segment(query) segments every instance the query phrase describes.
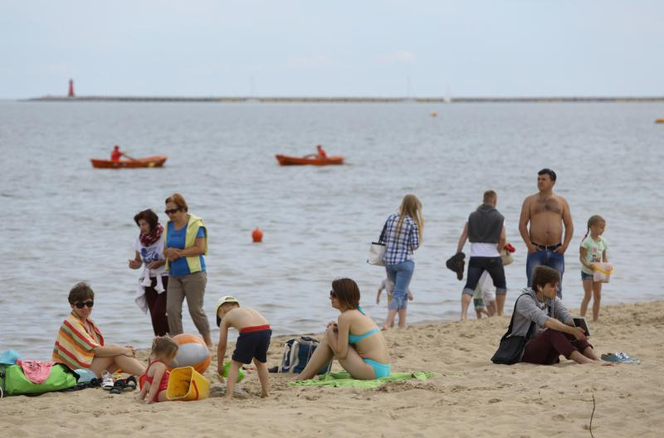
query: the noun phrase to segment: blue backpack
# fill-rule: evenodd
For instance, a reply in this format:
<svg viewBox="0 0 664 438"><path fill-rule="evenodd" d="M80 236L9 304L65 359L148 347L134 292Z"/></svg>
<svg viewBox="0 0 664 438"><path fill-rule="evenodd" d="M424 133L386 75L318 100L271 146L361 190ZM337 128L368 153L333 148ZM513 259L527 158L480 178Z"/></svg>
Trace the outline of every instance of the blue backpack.
<svg viewBox="0 0 664 438"><path fill-rule="evenodd" d="M313 338L303 336L286 341L281 365L279 368L279 373L298 373L302 372L319 344L319 341ZM317 373L324 374L330 371L332 364L332 360Z"/></svg>

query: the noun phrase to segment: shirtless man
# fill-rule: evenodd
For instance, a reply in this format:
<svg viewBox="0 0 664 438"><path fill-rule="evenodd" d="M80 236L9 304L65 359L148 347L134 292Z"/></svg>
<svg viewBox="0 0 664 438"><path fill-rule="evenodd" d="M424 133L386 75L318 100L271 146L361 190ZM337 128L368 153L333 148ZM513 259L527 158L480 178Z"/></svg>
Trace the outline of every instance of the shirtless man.
<svg viewBox="0 0 664 438"><path fill-rule="evenodd" d="M538 172L537 184L539 193L528 196L523 203L519 224L519 231L528 249L527 264L527 272L528 286L531 286L532 272L536 266L545 265L555 269L559 272L561 279L558 291L558 297L562 298L562 279L564 271L564 254L573 236L573 225L569 205L564 198L553 193L553 188L556 181L556 175L554 171L549 169L544 169ZM563 237L563 224L564 226L564 240ZM530 229L527 228L530 222Z"/></svg>

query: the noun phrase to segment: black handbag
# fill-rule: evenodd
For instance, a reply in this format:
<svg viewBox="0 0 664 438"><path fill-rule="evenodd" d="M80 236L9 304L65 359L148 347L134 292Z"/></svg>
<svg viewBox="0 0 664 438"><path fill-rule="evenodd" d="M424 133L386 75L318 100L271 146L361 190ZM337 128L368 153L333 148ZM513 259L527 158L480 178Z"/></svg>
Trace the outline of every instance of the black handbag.
<svg viewBox="0 0 664 438"><path fill-rule="evenodd" d="M535 326L535 322L531 322L529 329L526 336L512 336L512 331L514 319L516 312L516 306L519 299L528 294L523 294L518 297L515 303L514 309L508 329L501 339L499 347L491 359L492 362L496 364L504 364L509 365L520 362L527 342Z"/></svg>

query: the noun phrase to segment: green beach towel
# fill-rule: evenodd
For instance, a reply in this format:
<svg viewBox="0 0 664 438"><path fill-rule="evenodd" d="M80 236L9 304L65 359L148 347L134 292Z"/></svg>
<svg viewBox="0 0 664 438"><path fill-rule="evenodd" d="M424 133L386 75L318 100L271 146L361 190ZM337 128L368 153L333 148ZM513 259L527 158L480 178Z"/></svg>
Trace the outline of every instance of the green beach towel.
<svg viewBox="0 0 664 438"><path fill-rule="evenodd" d="M347 371L329 373L322 375L319 379L303 380L299 380L289 383L293 386L318 386L341 387L347 387L369 389L376 388L388 382L398 381L398 382L412 379L421 380L427 380L436 374L429 372L399 373L393 373L390 375L382 378L371 380L363 380L353 379Z"/></svg>

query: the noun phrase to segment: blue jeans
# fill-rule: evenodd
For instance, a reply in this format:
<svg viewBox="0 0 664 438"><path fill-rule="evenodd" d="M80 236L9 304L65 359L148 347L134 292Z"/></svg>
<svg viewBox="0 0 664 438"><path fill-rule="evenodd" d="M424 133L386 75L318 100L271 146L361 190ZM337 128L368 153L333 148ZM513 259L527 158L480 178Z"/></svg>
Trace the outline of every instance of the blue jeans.
<svg viewBox="0 0 664 438"><path fill-rule="evenodd" d="M564 255L553 251L539 250L533 253L528 253L527 258L527 264L526 268L527 272L527 286L532 287L532 274L534 269L538 266L542 265L550 267L558 271L560 275L560 282L558 285L557 297L562 298L562 281L565 268Z"/></svg>
<svg viewBox="0 0 664 438"><path fill-rule="evenodd" d="M397 264L385 266L387 275L390 280L395 286L392 299L388 307L389 310L398 310L407 308L408 300L408 289L414 270L414 262L411 260L407 260Z"/></svg>

